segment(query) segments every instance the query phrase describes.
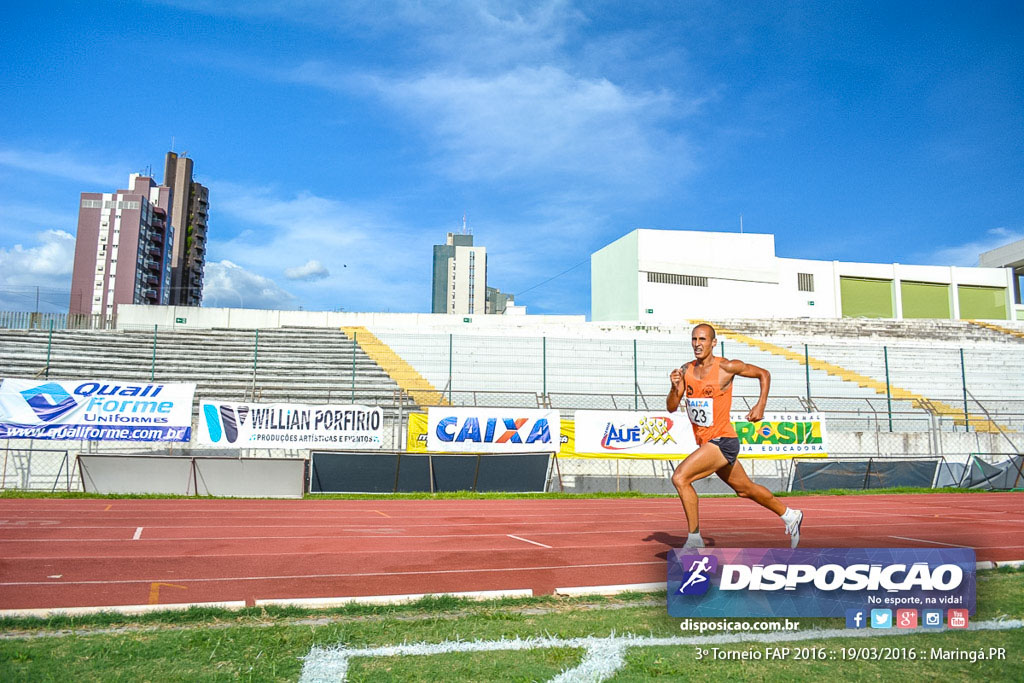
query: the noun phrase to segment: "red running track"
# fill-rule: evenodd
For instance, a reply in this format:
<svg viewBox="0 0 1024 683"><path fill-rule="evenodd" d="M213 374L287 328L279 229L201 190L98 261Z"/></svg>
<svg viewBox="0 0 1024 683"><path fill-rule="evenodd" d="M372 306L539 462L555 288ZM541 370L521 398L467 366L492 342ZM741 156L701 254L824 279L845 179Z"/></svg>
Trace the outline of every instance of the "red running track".
<svg viewBox="0 0 1024 683"><path fill-rule="evenodd" d="M0 609L48 608L258 600L530 589L536 594L551 594L556 588L664 582L666 550L682 545L687 530L679 501L664 499L430 501L370 500L0 500ZM1024 558L1024 493L792 497L788 502L805 511L801 547L971 547L980 561L1010 561ZM716 498L701 500L701 531L717 547L789 547L781 520L748 500Z"/></svg>

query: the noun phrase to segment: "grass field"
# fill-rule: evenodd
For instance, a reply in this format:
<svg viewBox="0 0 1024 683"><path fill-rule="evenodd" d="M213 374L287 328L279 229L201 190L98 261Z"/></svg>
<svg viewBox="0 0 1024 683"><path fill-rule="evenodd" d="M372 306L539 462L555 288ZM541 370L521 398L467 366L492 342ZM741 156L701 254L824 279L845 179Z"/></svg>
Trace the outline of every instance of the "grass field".
<svg viewBox="0 0 1024 683"><path fill-rule="evenodd" d="M0 681L235 680L299 680L304 659L314 647L371 650L390 645L523 639L572 639L630 634L658 638L699 637L696 632L680 632L680 620L667 616L663 595L632 594L611 598L537 598L476 603L447 598L427 599L411 605L382 607L352 605L333 610L251 609L235 612L203 610L132 617L107 614L76 618L56 617L44 620L0 619ZM622 651L623 663L611 681L640 681L654 678L738 680L876 680L883 679L1024 681L1024 630L915 632L897 637L849 631L870 637L818 639L810 629L843 629L845 623L836 619L801 619L800 642L777 644L794 650L781 660L732 661L726 653L765 652L776 645L752 642L633 647ZM378 654L350 658L347 667L347 681L407 680L549 680L579 665L586 655L584 646L553 646L504 651L388 656ZM1024 571L1003 569L979 573L975 623L1005 618L1024 619ZM935 660L933 654L990 652L990 648L1005 648L1005 660ZM917 659L860 659L913 652ZM858 659L843 658L852 647ZM795 659L798 648L811 658ZM722 658L715 660L710 653L715 646ZM698 660L698 646L709 652Z"/></svg>

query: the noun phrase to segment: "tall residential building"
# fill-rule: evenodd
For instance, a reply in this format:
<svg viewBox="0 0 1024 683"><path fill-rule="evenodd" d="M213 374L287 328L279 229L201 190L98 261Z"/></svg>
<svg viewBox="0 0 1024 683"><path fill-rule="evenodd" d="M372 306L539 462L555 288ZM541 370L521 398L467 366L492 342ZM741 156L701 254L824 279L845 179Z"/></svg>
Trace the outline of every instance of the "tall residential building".
<svg viewBox="0 0 1024 683"><path fill-rule="evenodd" d="M170 187L157 185L152 178L133 173L129 180L129 188L110 193L82 193L77 230L69 313L115 315L119 304L168 304L170 295L171 251L176 240L173 223L167 219L172 193Z"/></svg>
<svg viewBox="0 0 1024 683"><path fill-rule="evenodd" d="M487 271L486 248L473 246L473 234L447 233L446 244L433 246L433 258L432 313L481 314L485 313L487 297L486 290L486 275Z"/></svg>
<svg viewBox="0 0 1024 683"><path fill-rule="evenodd" d="M170 293L170 305L199 306L202 298L202 288L207 242L208 202L208 188L193 180L193 160L169 151L165 158L164 185L172 189L171 222L179 229L179 238L173 247Z"/></svg>

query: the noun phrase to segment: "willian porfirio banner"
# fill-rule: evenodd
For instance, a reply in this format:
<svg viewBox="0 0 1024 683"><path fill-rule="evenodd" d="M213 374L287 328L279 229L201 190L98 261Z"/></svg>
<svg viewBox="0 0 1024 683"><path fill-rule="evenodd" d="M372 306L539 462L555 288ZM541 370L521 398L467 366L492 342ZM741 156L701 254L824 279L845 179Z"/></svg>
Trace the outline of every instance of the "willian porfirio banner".
<svg viewBox="0 0 1024 683"><path fill-rule="evenodd" d="M976 609L975 550L964 548L703 548L669 550L667 573L667 608L670 615L676 617L844 617L850 612L887 618L884 613L904 609L964 610L972 615Z"/></svg>
<svg viewBox="0 0 1024 683"><path fill-rule="evenodd" d="M383 447L383 410L379 407L370 407L358 405L309 405L276 403L270 404L253 404L222 401L201 401L198 443L206 445L214 445L230 448L276 448L341 447L348 449L379 449Z"/></svg>
<svg viewBox="0 0 1024 683"><path fill-rule="evenodd" d="M7 378L0 383L0 438L91 441L186 442L191 438L192 403L196 385L191 383L142 383L119 380L32 380Z"/></svg>
<svg viewBox="0 0 1024 683"><path fill-rule="evenodd" d="M575 448L578 453L601 454L607 457L623 457L634 456L646 458L660 456L677 460L696 449L696 444L689 421L684 413L609 411L578 410L574 417L576 428Z"/></svg>
<svg viewBox="0 0 1024 683"><path fill-rule="evenodd" d="M485 408L429 407L427 418L427 450L433 452L512 453L541 452L558 452L560 445L560 419L558 410L507 408Z"/></svg>

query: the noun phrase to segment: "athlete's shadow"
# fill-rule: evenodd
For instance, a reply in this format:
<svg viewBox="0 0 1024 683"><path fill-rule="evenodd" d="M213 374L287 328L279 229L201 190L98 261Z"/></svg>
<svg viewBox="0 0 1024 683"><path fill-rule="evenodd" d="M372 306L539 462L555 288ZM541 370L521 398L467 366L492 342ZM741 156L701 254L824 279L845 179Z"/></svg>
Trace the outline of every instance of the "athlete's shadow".
<svg viewBox="0 0 1024 683"><path fill-rule="evenodd" d="M655 542L660 543L666 546L670 549L680 549L685 545L686 537L673 535L666 532L655 532L641 540L645 542ZM709 537L704 537L704 542L706 547L712 547L716 544L714 539ZM664 551L654 555L662 559L667 559L669 550Z"/></svg>

